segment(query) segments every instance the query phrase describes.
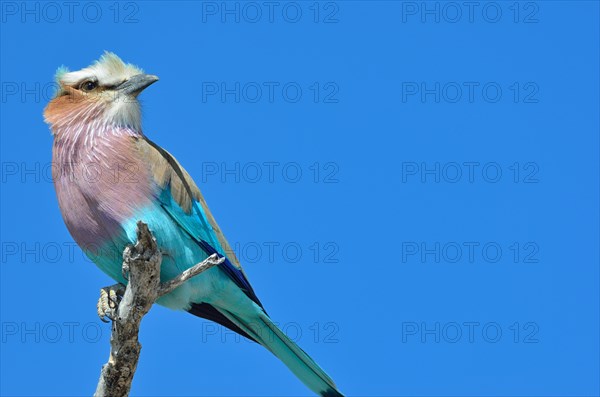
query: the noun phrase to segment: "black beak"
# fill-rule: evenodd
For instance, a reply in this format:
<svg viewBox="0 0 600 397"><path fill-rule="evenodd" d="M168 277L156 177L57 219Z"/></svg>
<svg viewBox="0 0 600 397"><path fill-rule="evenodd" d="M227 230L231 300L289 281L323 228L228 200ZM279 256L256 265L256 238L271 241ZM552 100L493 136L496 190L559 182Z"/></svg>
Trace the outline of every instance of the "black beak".
<svg viewBox="0 0 600 397"><path fill-rule="evenodd" d="M130 78L116 87L119 93L126 95L130 95L137 96L142 91L149 86L160 79L154 75L142 74L138 74Z"/></svg>

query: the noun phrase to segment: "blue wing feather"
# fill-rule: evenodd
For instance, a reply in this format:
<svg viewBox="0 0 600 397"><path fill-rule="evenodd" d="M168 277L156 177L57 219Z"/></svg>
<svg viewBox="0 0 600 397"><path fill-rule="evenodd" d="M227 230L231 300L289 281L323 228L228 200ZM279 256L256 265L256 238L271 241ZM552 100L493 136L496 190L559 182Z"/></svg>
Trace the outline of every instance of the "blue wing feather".
<svg viewBox="0 0 600 397"><path fill-rule="evenodd" d="M161 197L162 208L190 237L208 255L216 254L220 257L225 257L225 261L219 266L224 272L249 298L260 306L264 310L263 306L243 272L238 268L232 264L218 241L218 239L206 218L198 202L194 201L195 214L186 214L171 197L170 189L168 187L163 190Z"/></svg>
<svg viewBox="0 0 600 397"><path fill-rule="evenodd" d="M241 268L232 264L232 258L236 258L233 252L225 252L226 240L221 245L219 237L212 224L205 208L198 200L204 201L198 189L191 178L183 169L171 154L147 138L138 141L145 157L152 157L158 154L158 158L154 160L154 167L168 167L173 173L165 172L161 169L160 175L171 175L165 184L159 183L161 190L158 198L163 209L179 227L195 241L208 256L215 253L227 259L220 266L224 273L254 302L264 309ZM174 197L172 191L172 183L178 183L177 191L183 189L191 201L191 207L185 211Z"/></svg>

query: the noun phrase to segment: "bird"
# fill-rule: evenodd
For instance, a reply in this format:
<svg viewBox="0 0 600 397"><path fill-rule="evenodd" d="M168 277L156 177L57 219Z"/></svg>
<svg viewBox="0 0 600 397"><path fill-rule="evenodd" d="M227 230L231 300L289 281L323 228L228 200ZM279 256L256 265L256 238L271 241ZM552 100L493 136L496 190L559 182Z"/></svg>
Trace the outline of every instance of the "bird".
<svg viewBox="0 0 600 397"><path fill-rule="evenodd" d="M142 131L139 94L158 80L157 76L145 73L141 68L121 60L116 54L106 51L91 65L75 72L61 66L56 73L56 93L44 110L44 118L53 136L52 158L53 180L59 208L69 233L100 270L119 283L126 285L127 280L122 271L122 253L127 246L135 243L137 222L145 222L153 234L162 254L160 281L167 281L214 254L225 259L222 263L192 278L156 302L160 305L216 322L263 346L283 362L307 387L320 396L343 396L331 378L310 356L280 330L270 318L218 225L198 187L190 175L170 153L149 139Z"/></svg>

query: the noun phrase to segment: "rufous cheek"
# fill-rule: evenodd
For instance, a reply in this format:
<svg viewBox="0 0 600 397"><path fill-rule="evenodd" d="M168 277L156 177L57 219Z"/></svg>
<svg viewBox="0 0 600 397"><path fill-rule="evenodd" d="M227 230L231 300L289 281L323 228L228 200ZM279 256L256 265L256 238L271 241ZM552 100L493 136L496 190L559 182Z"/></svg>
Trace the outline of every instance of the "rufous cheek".
<svg viewBox="0 0 600 397"><path fill-rule="evenodd" d="M100 98L96 96L84 94L70 87L67 87L62 89L66 94L58 96L49 102L44 111L44 119L52 128L54 133L56 133L55 129L65 124L75 121L86 121L85 117L91 117L90 112L86 112L86 108L98 107ZM73 119L81 115L84 118L77 120Z"/></svg>

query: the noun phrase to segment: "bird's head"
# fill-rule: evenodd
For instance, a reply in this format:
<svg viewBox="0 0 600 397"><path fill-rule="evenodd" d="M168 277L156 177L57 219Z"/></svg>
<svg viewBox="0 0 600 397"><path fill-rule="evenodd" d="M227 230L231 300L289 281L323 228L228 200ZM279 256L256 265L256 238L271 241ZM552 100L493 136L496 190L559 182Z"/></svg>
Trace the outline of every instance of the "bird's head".
<svg viewBox="0 0 600 397"><path fill-rule="evenodd" d="M53 134L58 135L73 129L80 130L83 125L93 126L94 130L110 127L126 128L141 132L141 114L140 105L137 97L141 91L158 80L157 76L146 74L136 66L124 63L118 56L110 52L105 52L99 59L91 65L78 71L69 72L64 66L56 72L56 80L58 87L56 95L47 106L44 113L45 120L51 127Z"/></svg>

